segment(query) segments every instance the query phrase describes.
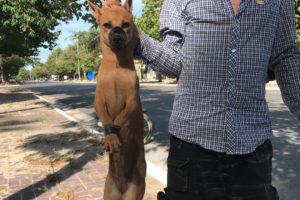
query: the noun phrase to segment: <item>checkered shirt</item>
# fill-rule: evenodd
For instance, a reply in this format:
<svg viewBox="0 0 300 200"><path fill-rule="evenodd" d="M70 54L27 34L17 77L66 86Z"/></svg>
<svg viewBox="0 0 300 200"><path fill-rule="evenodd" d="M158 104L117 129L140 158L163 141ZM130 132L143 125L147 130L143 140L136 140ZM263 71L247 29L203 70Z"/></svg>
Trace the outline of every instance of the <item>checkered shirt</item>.
<svg viewBox="0 0 300 200"><path fill-rule="evenodd" d="M197 144L207 149L228 154L246 154L254 151L257 146L261 144L272 135L272 131L265 94L265 88L268 67L274 70L277 82L281 90L284 101L293 113L300 117L300 54L295 42L296 36L295 26L294 7L292 0L242 0L236 15L235 16L230 0L165 0L163 6L160 17L162 42L156 41L142 32L140 38L140 45L138 52L148 66L168 76L179 77L173 108L169 123L169 133L185 141Z"/></svg>

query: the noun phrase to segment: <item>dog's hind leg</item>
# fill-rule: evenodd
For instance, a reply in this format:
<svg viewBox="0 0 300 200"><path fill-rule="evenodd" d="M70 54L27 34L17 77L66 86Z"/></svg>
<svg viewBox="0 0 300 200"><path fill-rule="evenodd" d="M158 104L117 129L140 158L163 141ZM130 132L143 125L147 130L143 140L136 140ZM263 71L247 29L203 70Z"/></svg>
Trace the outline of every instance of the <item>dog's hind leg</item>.
<svg viewBox="0 0 300 200"><path fill-rule="evenodd" d="M142 200L144 195L145 189L145 185L144 183L139 185L136 184L132 182L130 183L129 184L128 188L126 192L123 196L122 200Z"/></svg>
<svg viewBox="0 0 300 200"><path fill-rule="evenodd" d="M111 179L109 175L108 175L106 179L104 193L104 200L123 200L122 198L122 194L120 192L117 188L115 184Z"/></svg>

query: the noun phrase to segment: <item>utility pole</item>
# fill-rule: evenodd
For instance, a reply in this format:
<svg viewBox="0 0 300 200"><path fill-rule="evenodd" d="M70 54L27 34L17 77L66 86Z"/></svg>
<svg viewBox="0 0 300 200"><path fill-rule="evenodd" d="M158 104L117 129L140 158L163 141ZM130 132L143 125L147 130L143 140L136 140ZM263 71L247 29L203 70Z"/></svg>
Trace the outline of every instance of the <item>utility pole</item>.
<svg viewBox="0 0 300 200"><path fill-rule="evenodd" d="M78 72L78 76L79 80L81 80L80 69L79 53L79 40L77 37L77 57L78 63L77 64Z"/></svg>

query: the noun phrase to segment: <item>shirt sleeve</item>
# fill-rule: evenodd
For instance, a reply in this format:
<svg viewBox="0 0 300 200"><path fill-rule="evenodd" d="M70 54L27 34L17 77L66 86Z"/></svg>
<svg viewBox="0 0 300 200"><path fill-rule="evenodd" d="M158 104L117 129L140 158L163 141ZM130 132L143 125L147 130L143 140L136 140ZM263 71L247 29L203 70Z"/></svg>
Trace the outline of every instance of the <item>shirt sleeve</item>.
<svg viewBox="0 0 300 200"><path fill-rule="evenodd" d="M296 44L296 29L294 3L290 0L283 0L281 5L280 18L272 54L271 61L271 67L274 71L276 79L281 91L283 99L285 103L289 108L292 113L296 114L299 119L300 117L300 53L298 48Z"/></svg>
<svg viewBox="0 0 300 200"><path fill-rule="evenodd" d="M144 33L140 33L140 42L137 54L142 58L146 65L150 67L156 71L158 71L165 75L173 77L179 77L182 67L182 59L181 48L184 40L185 30L185 24L180 5L176 3L181 1L169 0L165 0L162 7L160 18L160 33L162 40L162 42L156 40L148 36Z"/></svg>

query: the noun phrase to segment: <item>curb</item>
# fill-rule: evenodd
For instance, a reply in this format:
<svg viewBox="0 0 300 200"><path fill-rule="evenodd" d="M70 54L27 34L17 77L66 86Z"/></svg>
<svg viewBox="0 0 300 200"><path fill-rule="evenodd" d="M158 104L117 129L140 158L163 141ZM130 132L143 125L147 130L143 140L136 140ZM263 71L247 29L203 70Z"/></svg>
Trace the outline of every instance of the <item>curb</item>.
<svg viewBox="0 0 300 200"><path fill-rule="evenodd" d="M29 90L26 91L28 91L35 96L41 100L47 102L50 107L63 116L70 121L74 123L76 123L76 125L92 134L96 134L100 136L100 137L104 137L104 132L101 132L93 128L87 126L83 124L79 121L73 117L67 114L66 112L59 108L59 106L55 105L56 104L39 95Z"/></svg>

